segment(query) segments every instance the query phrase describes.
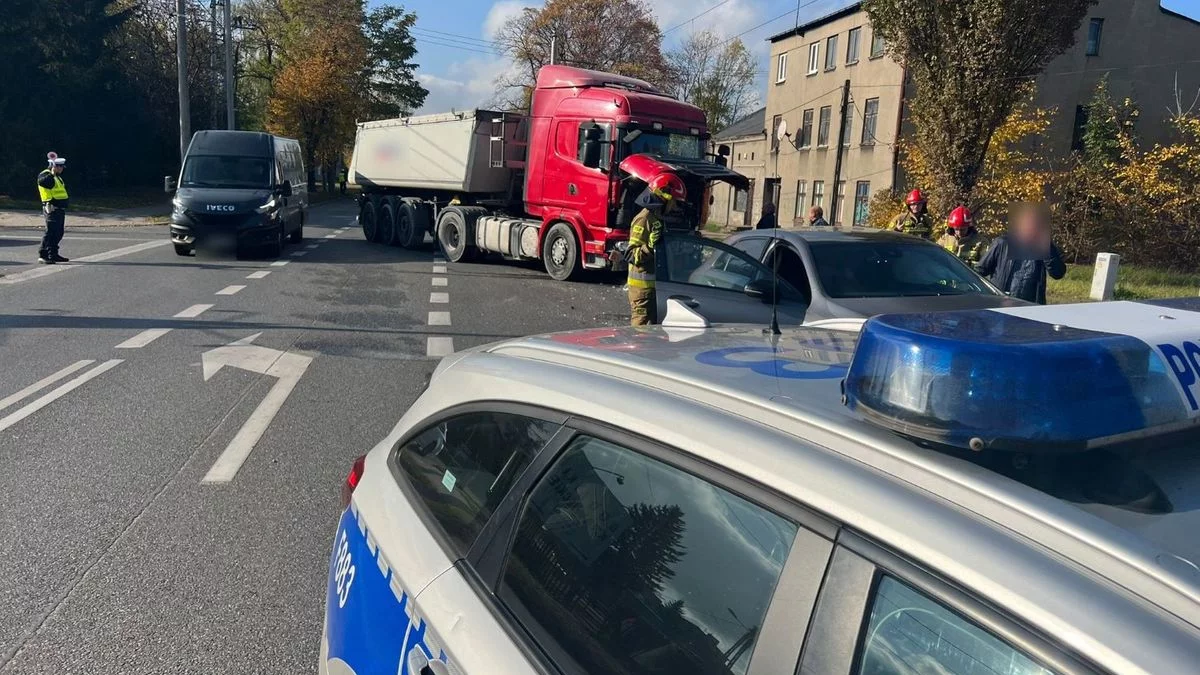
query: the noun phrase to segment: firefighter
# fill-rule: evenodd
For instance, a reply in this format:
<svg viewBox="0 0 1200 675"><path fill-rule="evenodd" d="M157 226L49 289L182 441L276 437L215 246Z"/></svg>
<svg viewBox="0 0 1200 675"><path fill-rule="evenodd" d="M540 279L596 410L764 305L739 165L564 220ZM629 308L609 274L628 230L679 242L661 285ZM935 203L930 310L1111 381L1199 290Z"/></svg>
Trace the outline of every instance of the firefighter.
<svg viewBox="0 0 1200 675"><path fill-rule="evenodd" d="M663 234L664 226L660 216L670 213L686 198L686 189L681 179L674 174L662 173L652 178L637 203L644 208L632 220L625 258L628 264L627 284L632 326L644 326L658 323L657 300L655 292L655 250Z"/></svg>
<svg viewBox="0 0 1200 675"><path fill-rule="evenodd" d="M920 189L914 189L906 198L906 211L897 217L893 225L893 230L931 240L933 231L933 221L926 209L926 200Z"/></svg>
<svg viewBox="0 0 1200 675"><path fill-rule="evenodd" d="M970 265L974 266L979 263L988 248L989 242L975 229L971 212L964 206L959 206L952 211L947 221L947 233L940 238L937 243Z"/></svg>
<svg viewBox="0 0 1200 675"><path fill-rule="evenodd" d="M52 151L46 155L50 165L37 176L37 185L43 210L46 230L39 251L38 263L51 264L70 261L59 254L59 246L64 234L66 210L68 206L68 193L61 175L65 168L66 160Z"/></svg>

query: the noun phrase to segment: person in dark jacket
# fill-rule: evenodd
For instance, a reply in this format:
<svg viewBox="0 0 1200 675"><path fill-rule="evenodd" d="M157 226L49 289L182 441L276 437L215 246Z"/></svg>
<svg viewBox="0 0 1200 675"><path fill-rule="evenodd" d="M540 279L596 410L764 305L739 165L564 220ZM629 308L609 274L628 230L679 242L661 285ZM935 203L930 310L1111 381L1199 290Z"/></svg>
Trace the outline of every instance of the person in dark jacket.
<svg viewBox="0 0 1200 675"><path fill-rule="evenodd" d="M1026 205L1015 210L1010 218L1010 231L996 239L975 268L988 278L1001 290L1016 298L1040 304L1046 304L1047 276L1057 279L1065 277L1066 269L1059 250L1051 238L1049 214L1044 207Z"/></svg>
<svg viewBox="0 0 1200 675"><path fill-rule="evenodd" d="M756 230L771 229L778 228L776 212L776 207L774 203L768 202L763 205L762 214L755 227Z"/></svg>

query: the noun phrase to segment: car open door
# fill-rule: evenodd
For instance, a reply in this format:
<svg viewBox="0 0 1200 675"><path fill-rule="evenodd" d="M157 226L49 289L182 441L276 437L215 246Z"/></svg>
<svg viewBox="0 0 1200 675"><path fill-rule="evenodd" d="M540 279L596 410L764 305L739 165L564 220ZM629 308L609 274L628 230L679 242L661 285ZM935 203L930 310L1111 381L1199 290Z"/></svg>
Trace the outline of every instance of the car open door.
<svg viewBox="0 0 1200 675"><path fill-rule="evenodd" d="M665 316L667 299L676 297L713 323L770 323L773 301L777 303L779 324L798 325L804 322L808 306L801 293L781 279L773 281L772 271L760 262L733 247L701 236L668 234L663 238L656 253L656 289L659 317Z"/></svg>

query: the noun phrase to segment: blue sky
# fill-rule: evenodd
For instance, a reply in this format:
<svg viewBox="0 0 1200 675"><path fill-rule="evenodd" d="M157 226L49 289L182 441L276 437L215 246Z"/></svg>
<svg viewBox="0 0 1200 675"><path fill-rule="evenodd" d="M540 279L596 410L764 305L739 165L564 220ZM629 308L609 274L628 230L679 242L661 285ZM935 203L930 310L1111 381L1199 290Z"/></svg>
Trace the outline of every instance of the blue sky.
<svg viewBox="0 0 1200 675"><path fill-rule="evenodd" d="M496 51L492 40L496 30L505 20L525 7L544 4L537 0L369 0L371 5L390 4L403 5L418 15L417 29L419 76L431 93L422 112L434 112L485 105L494 93L496 80L509 66L507 59ZM712 29L729 36L739 35L754 52L764 67L760 89L764 90L768 51L765 38L794 25L798 3L801 19L817 17L846 4L851 0L656 0L651 3L661 27L666 31L666 46L671 47L692 30ZM1200 20L1200 0L1163 0L1162 5Z"/></svg>

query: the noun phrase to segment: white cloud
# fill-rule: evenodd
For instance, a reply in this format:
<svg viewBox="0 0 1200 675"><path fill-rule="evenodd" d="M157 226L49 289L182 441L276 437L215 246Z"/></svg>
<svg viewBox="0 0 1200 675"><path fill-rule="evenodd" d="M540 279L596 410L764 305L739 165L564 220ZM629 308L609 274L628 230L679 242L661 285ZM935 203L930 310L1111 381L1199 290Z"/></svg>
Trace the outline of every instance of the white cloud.
<svg viewBox="0 0 1200 675"><path fill-rule="evenodd" d="M493 39L505 23L511 18L518 15L526 8L539 6L543 3L529 0L500 0L491 7L483 23L483 36L488 39Z"/></svg>
<svg viewBox="0 0 1200 675"><path fill-rule="evenodd" d="M424 105L417 113L432 113L471 109L486 105L494 97L496 90L496 83L511 67L511 62L503 57L490 58L481 56L469 58L464 61L449 64L444 75L436 75L425 72L419 73L417 77L429 92Z"/></svg>
<svg viewBox="0 0 1200 675"><path fill-rule="evenodd" d="M659 24L663 30L675 29L665 37L669 46L693 32L711 30L723 36L732 37L750 29L766 20L764 2L760 0L676 0L672 2L661 2L655 5L654 11ZM744 41L754 42L766 36L758 34L765 31L765 27L743 37Z"/></svg>

